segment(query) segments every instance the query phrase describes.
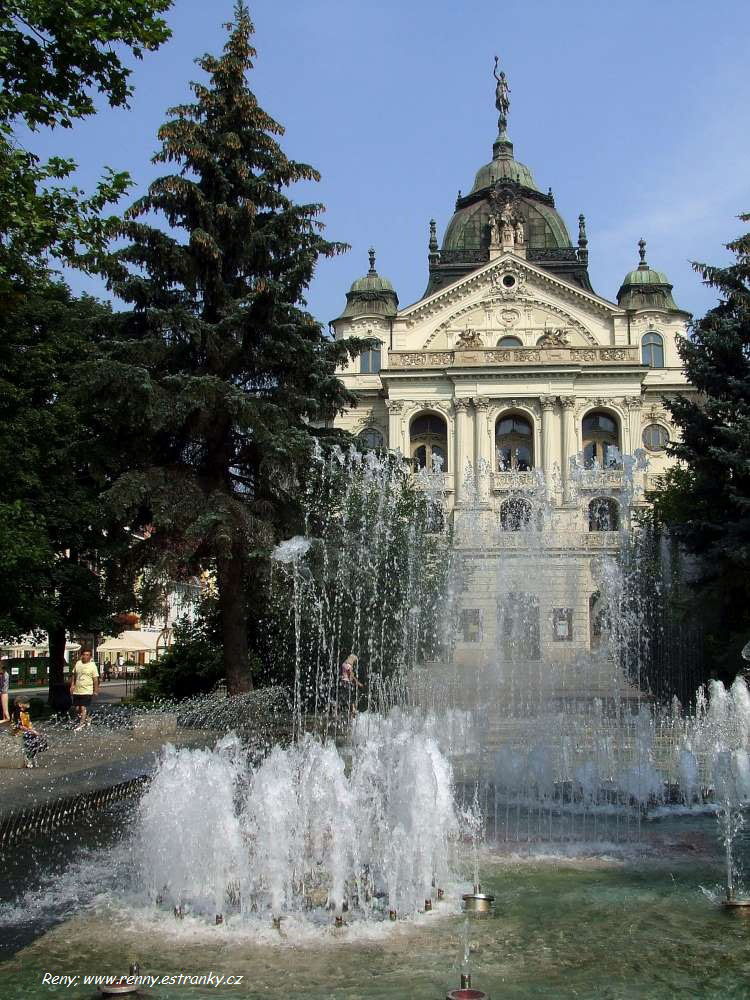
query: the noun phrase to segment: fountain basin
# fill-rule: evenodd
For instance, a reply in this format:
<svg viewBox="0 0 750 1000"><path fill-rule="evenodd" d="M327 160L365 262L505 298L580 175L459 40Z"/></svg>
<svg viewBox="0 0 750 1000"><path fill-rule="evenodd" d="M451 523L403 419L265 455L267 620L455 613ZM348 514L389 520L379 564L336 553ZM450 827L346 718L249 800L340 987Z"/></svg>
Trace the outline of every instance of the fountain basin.
<svg viewBox="0 0 750 1000"><path fill-rule="evenodd" d="M480 990L469 988L461 988L451 991L447 995L446 1000L490 1000L489 995Z"/></svg>

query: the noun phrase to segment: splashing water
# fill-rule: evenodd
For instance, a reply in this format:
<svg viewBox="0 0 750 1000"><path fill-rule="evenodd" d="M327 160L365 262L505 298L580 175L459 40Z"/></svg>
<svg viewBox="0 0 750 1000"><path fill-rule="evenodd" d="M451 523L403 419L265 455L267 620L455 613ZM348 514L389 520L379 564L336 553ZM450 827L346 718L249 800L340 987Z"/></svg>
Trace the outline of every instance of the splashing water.
<svg viewBox="0 0 750 1000"><path fill-rule="evenodd" d="M451 766L432 739L406 727L386 740L376 735L355 746L350 767L335 747L308 736L290 748L275 747L259 765L251 766L236 740L225 738L214 751L168 750L141 802L137 852L142 890L149 899L196 914L238 913L278 918L293 912L330 910L374 917L383 899L402 914L416 911L432 893L433 883L449 878L459 825L453 803Z"/></svg>

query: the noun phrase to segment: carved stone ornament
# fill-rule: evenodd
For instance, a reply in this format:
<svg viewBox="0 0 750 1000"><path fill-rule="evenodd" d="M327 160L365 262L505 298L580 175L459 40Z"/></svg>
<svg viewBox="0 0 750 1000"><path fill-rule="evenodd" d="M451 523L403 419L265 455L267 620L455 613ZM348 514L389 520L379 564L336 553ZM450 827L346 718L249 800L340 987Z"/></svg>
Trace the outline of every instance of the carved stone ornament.
<svg viewBox="0 0 750 1000"><path fill-rule="evenodd" d="M503 327L513 327L520 319L520 314L517 310L506 308L496 312L496 319Z"/></svg>
<svg viewBox="0 0 750 1000"><path fill-rule="evenodd" d="M485 397L475 397L474 402L475 409L478 411L487 411L489 407L489 399Z"/></svg>
<svg viewBox="0 0 750 1000"><path fill-rule="evenodd" d="M623 403L626 408L634 410L641 410L643 403L642 396L630 396L623 399Z"/></svg>
<svg viewBox="0 0 750 1000"><path fill-rule="evenodd" d="M596 360L596 351L592 349L571 349L570 358L575 361L585 361L592 362Z"/></svg>
<svg viewBox="0 0 750 1000"><path fill-rule="evenodd" d="M385 399L385 405L388 411L396 414L400 414L403 410L405 402L404 400L397 400Z"/></svg>
<svg viewBox="0 0 750 1000"><path fill-rule="evenodd" d="M435 401L431 401L425 404L429 408L436 410L443 413L447 416L451 415L453 411L453 405L451 401L444 401L439 400Z"/></svg>
<svg viewBox="0 0 750 1000"><path fill-rule="evenodd" d="M557 328L545 332L539 340L537 346L545 348L566 347L570 344L566 332L564 328Z"/></svg>
<svg viewBox="0 0 750 1000"><path fill-rule="evenodd" d="M506 300L515 300L524 295L526 280L526 273L516 265L506 261L503 265L492 270L489 275L490 289L492 296ZM516 280L511 284L506 284L504 280L510 277Z"/></svg>
<svg viewBox="0 0 750 1000"><path fill-rule="evenodd" d="M560 397L561 403L564 409L568 410L573 409L576 403L576 398L570 396Z"/></svg>
<svg viewBox="0 0 750 1000"><path fill-rule="evenodd" d="M453 402L454 407L457 412L467 412L470 404L471 400L467 398L456 398Z"/></svg>
<svg viewBox="0 0 750 1000"><path fill-rule="evenodd" d="M612 349L608 348L602 348L599 353L601 361L625 361L629 360L628 351L624 349L620 349L616 348Z"/></svg>
<svg viewBox="0 0 750 1000"><path fill-rule="evenodd" d="M540 399L540 404L543 411L553 411L555 403L555 398L551 396L541 396Z"/></svg>
<svg viewBox="0 0 750 1000"><path fill-rule="evenodd" d="M469 328L459 333L456 345L457 349L480 349L484 347L483 342L477 331Z"/></svg>

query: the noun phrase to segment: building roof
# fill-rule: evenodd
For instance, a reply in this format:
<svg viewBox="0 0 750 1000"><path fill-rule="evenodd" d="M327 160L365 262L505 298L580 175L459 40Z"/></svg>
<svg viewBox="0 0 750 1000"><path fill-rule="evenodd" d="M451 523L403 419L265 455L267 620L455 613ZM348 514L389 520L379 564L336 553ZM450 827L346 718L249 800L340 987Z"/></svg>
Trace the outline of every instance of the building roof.
<svg viewBox="0 0 750 1000"><path fill-rule="evenodd" d="M513 218L522 221L525 235L524 255L529 260L588 291L592 291L587 269L588 251L582 217L578 245L574 246L564 221L556 209L551 189L545 195L537 186L530 168L514 158L514 145L506 133L507 107L496 104L501 113L498 123L498 135L493 144L493 158L477 171L471 191L463 197L459 191L453 216L445 231L441 248L438 253L436 241L431 240L429 251L429 279L425 297L453 282L486 263L490 258L491 221L498 218L501 204L512 203Z"/></svg>
<svg viewBox="0 0 750 1000"><path fill-rule="evenodd" d="M617 296L618 305L626 309L637 309L654 308L679 311L672 295L672 285L664 272L652 269L645 260L646 241L641 238L639 245L640 264L626 275Z"/></svg>
<svg viewBox="0 0 750 1000"><path fill-rule="evenodd" d="M338 319L352 318L360 316L370 316L393 317L398 313L398 297L391 283L387 278L380 276L375 268L375 250L370 247L369 254L370 267L367 274L353 282L346 296L347 302L345 309Z"/></svg>

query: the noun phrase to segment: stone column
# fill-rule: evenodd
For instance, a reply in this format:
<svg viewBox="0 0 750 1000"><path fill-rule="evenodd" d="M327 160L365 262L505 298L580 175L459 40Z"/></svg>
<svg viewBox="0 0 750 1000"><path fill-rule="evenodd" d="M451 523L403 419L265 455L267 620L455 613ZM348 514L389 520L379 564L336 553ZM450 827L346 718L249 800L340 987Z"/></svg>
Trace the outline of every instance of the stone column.
<svg viewBox="0 0 750 1000"><path fill-rule="evenodd" d="M554 411L555 399L550 396L541 396L540 401L542 412L542 448L541 463L545 478L546 498L550 500L552 493L553 439Z"/></svg>
<svg viewBox="0 0 750 1000"><path fill-rule="evenodd" d="M642 398L639 396L635 397L625 397L623 402L628 412L628 431L629 441L623 441L623 452L633 455L636 449L643 447L641 436L641 418Z"/></svg>
<svg viewBox="0 0 750 1000"><path fill-rule="evenodd" d="M385 403L388 413L389 432L388 443L389 450L397 450L406 455L409 449L405 450L403 431L403 420L402 416L404 404L402 400L393 400L387 399Z"/></svg>
<svg viewBox="0 0 750 1000"><path fill-rule="evenodd" d="M464 479L466 472L466 462L470 456L467 431L469 399L465 398L454 399L455 415L455 431L454 487L456 503L462 503L465 499L465 492Z"/></svg>
<svg viewBox="0 0 750 1000"><path fill-rule="evenodd" d="M479 397L474 400L475 414L475 472L477 480L478 499L482 503L489 503L491 474L492 469L489 444L488 423L489 400L483 397Z"/></svg>
<svg viewBox="0 0 750 1000"><path fill-rule="evenodd" d="M561 397L562 413L563 418L562 455L563 495L565 503L572 501L572 487L570 475L570 460L576 453L574 414L575 397Z"/></svg>

